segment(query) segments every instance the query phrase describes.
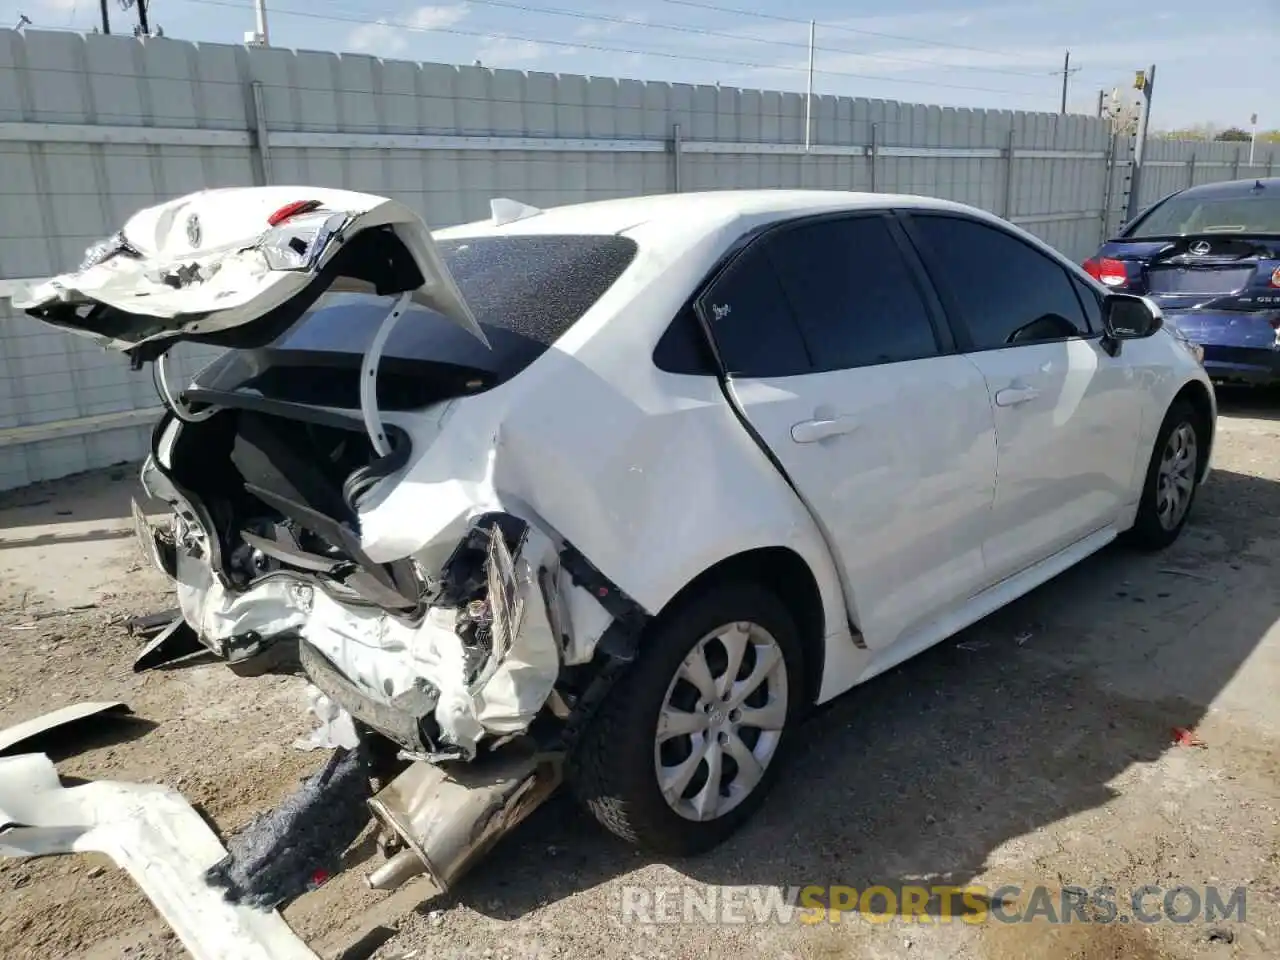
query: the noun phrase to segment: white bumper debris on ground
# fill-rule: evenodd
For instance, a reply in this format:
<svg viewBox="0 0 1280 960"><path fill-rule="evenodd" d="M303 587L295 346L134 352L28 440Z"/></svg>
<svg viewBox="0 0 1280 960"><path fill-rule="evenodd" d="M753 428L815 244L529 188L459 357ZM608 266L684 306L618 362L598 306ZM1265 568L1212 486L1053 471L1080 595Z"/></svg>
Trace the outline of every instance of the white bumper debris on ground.
<svg viewBox="0 0 1280 960"><path fill-rule="evenodd" d="M232 904L204 880L205 871L226 856L226 851L204 819L174 790L161 786L102 781L69 788L62 787L53 763L43 753L0 758L0 856L31 857L70 853L100 852L109 856L135 880L196 960L318 960L316 956L278 914Z"/></svg>
<svg viewBox="0 0 1280 960"><path fill-rule="evenodd" d="M19 744L48 733L60 727L79 722L93 716L109 713L128 714L130 709L126 704L116 701L109 702L91 702L72 705L58 709L0 731L0 753L6 752Z"/></svg>

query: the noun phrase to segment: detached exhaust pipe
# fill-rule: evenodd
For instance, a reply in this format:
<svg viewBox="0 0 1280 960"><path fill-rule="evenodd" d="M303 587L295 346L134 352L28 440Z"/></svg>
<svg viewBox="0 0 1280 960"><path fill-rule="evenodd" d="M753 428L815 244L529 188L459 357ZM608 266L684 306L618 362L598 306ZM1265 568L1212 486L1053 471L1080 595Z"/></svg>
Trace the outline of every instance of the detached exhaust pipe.
<svg viewBox="0 0 1280 960"><path fill-rule="evenodd" d="M391 891L425 871L444 893L500 839L547 799L563 779L563 754L537 753L532 744L517 741L489 756L445 768L417 760L368 802L376 818L403 841L405 847L365 878L370 888Z"/></svg>

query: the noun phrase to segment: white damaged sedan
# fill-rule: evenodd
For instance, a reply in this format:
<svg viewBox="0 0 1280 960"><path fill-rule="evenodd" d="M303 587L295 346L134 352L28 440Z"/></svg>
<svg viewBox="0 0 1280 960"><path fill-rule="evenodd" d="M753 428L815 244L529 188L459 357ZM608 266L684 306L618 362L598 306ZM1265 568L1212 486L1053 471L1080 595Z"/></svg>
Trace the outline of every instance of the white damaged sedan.
<svg viewBox="0 0 1280 960"><path fill-rule="evenodd" d="M167 408L142 474L146 491L174 507L170 526L143 534L158 564L175 580L183 618L202 644L235 664L293 648L308 679L352 716L361 736L389 743L409 767L369 802L402 847L374 881L383 888L428 869L443 886L565 776L586 806L619 836L671 854L702 851L723 839L758 807L803 712L957 632L1124 535L1155 548L1177 538L1208 468L1216 421L1215 395L1191 345L1169 330L1151 301L1106 291L1063 256L1001 219L956 203L896 195L771 191L667 195L540 210L500 199L490 220L433 232L406 206L377 196L301 186L203 191L138 213L76 272L50 280L19 303L32 315L153 363ZM181 340L228 348L182 391L168 383L164 353Z"/></svg>

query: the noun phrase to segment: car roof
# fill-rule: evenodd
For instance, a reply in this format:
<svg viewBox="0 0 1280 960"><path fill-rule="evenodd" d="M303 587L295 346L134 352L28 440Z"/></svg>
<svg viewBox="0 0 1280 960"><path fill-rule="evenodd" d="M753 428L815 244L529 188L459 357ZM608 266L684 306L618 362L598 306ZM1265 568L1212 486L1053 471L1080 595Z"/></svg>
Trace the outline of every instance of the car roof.
<svg viewBox="0 0 1280 960"><path fill-rule="evenodd" d="M436 239L495 235L554 234L624 234L642 227L648 240L667 232L684 236L708 233L739 221L763 222L833 212L894 208L907 209L932 209L983 214L974 208L940 199L905 195L814 190L731 190L657 195L588 202L545 209L535 215L500 225L488 219L435 231Z"/></svg>
<svg viewBox="0 0 1280 960"><path fill-rule="evenodd" d="M1280 196L1280 178L1276 177L1251 178L1206 184L1190 187L1179 192L1176 196L1197 199L1228 199L1241 197L1254 197L1261 195ZM1259 185L1263 187L1262 191L1257 190Z"/></svg>

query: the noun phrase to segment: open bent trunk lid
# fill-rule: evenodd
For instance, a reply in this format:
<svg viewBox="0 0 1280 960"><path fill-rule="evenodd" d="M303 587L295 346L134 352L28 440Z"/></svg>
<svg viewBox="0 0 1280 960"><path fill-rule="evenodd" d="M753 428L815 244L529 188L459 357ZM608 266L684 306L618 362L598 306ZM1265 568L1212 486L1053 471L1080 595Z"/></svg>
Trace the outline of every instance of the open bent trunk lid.
<svg viewBox="0 0 1280 960"><path fill-rule="evenodd" d="M412 300L435 310L488 345L485 335L436 248L426 223L405 205L378 196L342 190L289 186L216 189L198 192L135 213L115 236L90 249L82 266L13 296L14 305L36 318L89 337L106 346L129 353L137 363L153 359L178 342L188 340L235 348L259 347L283 332L326 290L372 290L384 296L412 292Z"/></svg>

